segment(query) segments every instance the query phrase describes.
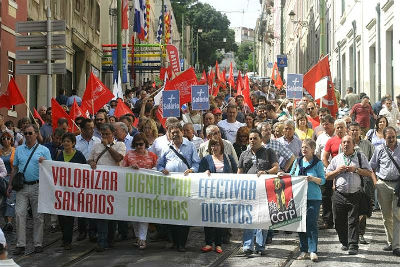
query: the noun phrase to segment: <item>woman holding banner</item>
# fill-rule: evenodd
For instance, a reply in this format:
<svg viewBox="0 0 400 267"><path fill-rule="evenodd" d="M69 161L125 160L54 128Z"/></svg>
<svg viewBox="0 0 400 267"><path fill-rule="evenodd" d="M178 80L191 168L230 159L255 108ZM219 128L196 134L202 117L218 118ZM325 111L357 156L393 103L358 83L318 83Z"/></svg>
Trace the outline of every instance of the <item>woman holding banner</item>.
<svg viewBox="0 0 400 267"><path fill-rule="evenodd" d="M325 184L325 176L323 163L314 154L316 143L311 139L305 139L302 144L302 148L301 149L303 156L299 157L293 165L291 172L291 175L300 176L305 176L305 178L308 182L307 201L307 209L306 232L299 232L300 244L300 250L301 252L297 259L302 260L309 257L314 262L318 261L317 251L318 237L318 220L322 196L320 185Z"/></svg>
<svg viewBox="0 0 400 267"><path fill-rule="evenodd" d="M224 145L221 138L218 140L210 139L208 147L208 151L210 151L210 155L204 156L200 162L199 168L199 172L205 172L210 176L211 173L237 173L237 166L232 156L223 153L224 149ZM218 253L222 253L222 247L221 247L223 236L226 231L223 231L223 229L212 227L204 227L206 245L200 249L204 252L209 252L213 250L212 244L215 243L215 251Z"/></svg>
<svg viewBox="0 0 400 267"><path fill-rule="evenodd" d="M132 143L132 150L128 151L123 159L122 166L127 167L131 167L136 170L140 168L147 169L151 169L156 167L157 161L157 156L153 152L147 151L149 144L145 134L141 132L134 136ZM148 226L148 223L142 222L134 222L133 224L135 235L138 238L137 243L139 249L146 249L146 242Z"/></svg>
<svg viewBox="0 0 400 267"><path fill-rule="evenodd" d="M86 160L83 154L79 151L75 149L76 139L73 133L68 132L62 135L62 141L63 151L60 150L57 152L55 160L58 161L75 163L86 164ZM62 247L66 250L70 250L72 249L71 245L72 241L74 221L74 217L70 216L59 215L58 218L62 233Z"/></svg>

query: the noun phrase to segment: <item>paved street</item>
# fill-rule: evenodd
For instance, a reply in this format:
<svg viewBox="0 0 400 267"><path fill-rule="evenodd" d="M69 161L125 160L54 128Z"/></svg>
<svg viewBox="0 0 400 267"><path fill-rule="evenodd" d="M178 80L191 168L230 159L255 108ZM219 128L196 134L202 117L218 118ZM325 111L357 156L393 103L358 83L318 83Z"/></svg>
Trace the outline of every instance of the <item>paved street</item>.
<svg viewBox="0 0 400 267"><path fill-rule="evenodd" d="M381 220L381 213L376 211L368 221L366 238L369 244L360 246L359 254L355 256L349 256L346 252L342 252L334 229L320 231L319 246L319 263L314 263L309 260L295 260L299 253L297 234L286 234L281 232L275 236L271 245L267 247L268 256L253 255L250 259L242 255L240 249L241 230L234 230L231 244L223 246L224 253L220 255L213 252L207 253L201 253L200 248L203 244L204 236L202 228L192 227L186 253L181 253L165 248L166 242L151 242L146 250L141 251L133 246L133 239L116 243L114 248L103 253L95 253L94 244L87 240L73 243L73 250L68 252L59 252L60 240L59 242L60 233L52 234L46 233L46 248L42 254L31 254L16 258L17 263L23 267L72 266L92 267L97 266L126 267L138 266L143 267L150 266L154 267L177 266L193 267L198 266L218 266L229 267L250 266L254 267L261 266L283 266L287 267L324 266L339 266L343 267L350 266L398 266L400 259L393 256L391 252L385 252L381 249L385 244L385 234Z"/></svg>

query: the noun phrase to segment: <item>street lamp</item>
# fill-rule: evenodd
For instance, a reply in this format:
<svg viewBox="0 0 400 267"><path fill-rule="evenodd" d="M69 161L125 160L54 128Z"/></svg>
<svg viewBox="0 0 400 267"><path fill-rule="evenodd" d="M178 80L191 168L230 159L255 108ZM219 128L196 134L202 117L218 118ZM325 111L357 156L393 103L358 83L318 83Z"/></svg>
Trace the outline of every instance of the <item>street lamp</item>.
<svg viewBox="0 0 400 267"><path fill-rule="evenodd" d="M294 11L292 9L291 12L289 14L290 20L293 22L291 23L298 24L303 27L308 27L308 22L306 21L295 20L294 18L296 15Z"/></svg>
<svg viewBox="0 0 400 267"><path fill-rule="evenodd" d="M202 29L198 29L197 32L197 41L196 56L196 70L200 69L199 68L199 50L198 41L199 33L202 33L203 30Z"/></svg>

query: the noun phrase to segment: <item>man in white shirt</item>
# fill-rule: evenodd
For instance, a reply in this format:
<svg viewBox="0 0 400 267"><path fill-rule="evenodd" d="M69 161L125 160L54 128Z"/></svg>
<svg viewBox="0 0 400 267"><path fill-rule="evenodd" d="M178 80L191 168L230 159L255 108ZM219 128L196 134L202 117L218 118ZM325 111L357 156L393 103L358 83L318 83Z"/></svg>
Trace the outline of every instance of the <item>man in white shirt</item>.
<svg viewBox="0 0 400 267"><path fill-rule="evenodd" d="M173 117L168 117L165 124L166 130L166 134L155 139L152 145L150 146L148 150L151 152L155 153L159 159L161 156L163 151L168 150L169 150L169 146L170 140L168 136L168 127L173 124L178 123L179 121L177 118Z"/></svg>
<svg viewBox="0 0 400 267"><path fill-rule="evenodd" d="M218 126L224 131L226 139L232 143L236 142L236 135L239 128L247 125L236 120L237 114L238 112L237 105L228 104L227 108L227 119L218 122Z"/></svg>
<svg viewBox="0 0 400 267"><path fill-rule="evenodd" d="M379 113L379 115L384 116L387 118L388 122L388 126L390 126L396 129L396 132L398 136L399 134L398 120L400 119L400 113L398 109L397 108L393 108L392 101L390 98L386 98L385 101L382 106L383 107Z"/></svg>
<svg viewBox="0 0 400 267"><path fill-rule="evenodd" d="M94 122L90 119L85 118L80 125L81 130L81 134L76 137L76 143L75 148L81 152L85 157L87 161L91 153L92 149L95 144L101 143L101 140L97 137L93 135L94 131ZM90 240L95 240L96 235L95 228L95 220L82 217L78 217L78 230L79 234L76 241L80 241L85 240L88 232ZM87 228L89 224L89 231Z"/></svg>
<svg viewBox="0 0 400 267"><path fill-rule="evenodd" d="M132 143L133 137L127 132L129 131L128 128L124 122L115 122L113 126L115 127L115 131L114 133L116 140L124 143L126 147L126 151L132 150Z"/></svg>

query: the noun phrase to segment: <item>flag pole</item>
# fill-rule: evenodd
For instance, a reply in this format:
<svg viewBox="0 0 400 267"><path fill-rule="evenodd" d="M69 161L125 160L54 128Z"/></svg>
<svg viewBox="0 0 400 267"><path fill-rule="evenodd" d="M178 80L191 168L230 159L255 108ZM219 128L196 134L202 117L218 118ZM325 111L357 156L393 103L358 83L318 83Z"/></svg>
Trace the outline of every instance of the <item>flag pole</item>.
<svg viewBox="0 0 400 267"><path fill-rule="evenodd" d="M40 128L40 126L36 120L26 101L24 98L24 102L27 108L35 123L38 128Z"/></svg>

